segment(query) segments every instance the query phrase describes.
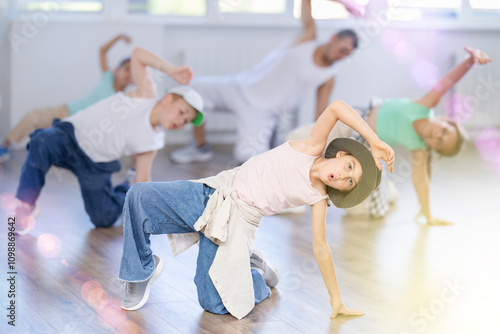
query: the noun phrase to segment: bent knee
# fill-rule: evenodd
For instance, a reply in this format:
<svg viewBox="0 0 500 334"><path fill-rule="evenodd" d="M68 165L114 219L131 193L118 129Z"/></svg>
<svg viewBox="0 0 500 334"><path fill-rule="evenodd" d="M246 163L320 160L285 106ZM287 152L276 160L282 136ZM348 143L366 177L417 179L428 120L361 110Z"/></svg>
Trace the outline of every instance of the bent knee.
<svg viewBox="0 0 500 334"><path fill-rule="evenodd" d="M126 192L126 195L125 202L129 203L132 202L141 201L144 196L148 194L148 187L147 183L140 182L135 184Z"/></svg>
<svg viewBox="0 0 500 334"><path fill-rule="evenodd" d="M223 301L217 301L219 302L207 300L201 301L203 300L199 300L200 304L200 305L204 310L214 314L227 314L228 312L222 302Z"/></svg>
<svg viewBox="0 0 500 334"><path fill-rule="evenodd" d="M49 146L53 147L57 145L61 140L61 135L51 129L38 129L30 134L30 139L29 146L43 147L47 147Z"/></svg>
<svg viewBox="0 0 500 334"><path fill-rule="evenodd" d="M115 214L111 216L110 215L104 216L106 215L94 215L90 216L91 222L98 228L102 228L111 227L115 222L118 218L119 214Z"/></svg>
<svg viewBox="0 0 500 334"><path fill-rule="evenodd" d="M217 314L224 314L228 313L224 305L222 300L215 287L210 283L206 281L210 280L208 274L205 276L196 275L194 281L197 287L198 301L201 307L205 310L212 313Z"/></svg>
<svg viewBox="0 0 500 334"><path fill-rule="evenodd" d="M30 135L30 140L28 144L28 148L31 153L36 152L40 154L45 154L50 145L48 141L49 137L45 132L45 130L37 130Z"/></svg>

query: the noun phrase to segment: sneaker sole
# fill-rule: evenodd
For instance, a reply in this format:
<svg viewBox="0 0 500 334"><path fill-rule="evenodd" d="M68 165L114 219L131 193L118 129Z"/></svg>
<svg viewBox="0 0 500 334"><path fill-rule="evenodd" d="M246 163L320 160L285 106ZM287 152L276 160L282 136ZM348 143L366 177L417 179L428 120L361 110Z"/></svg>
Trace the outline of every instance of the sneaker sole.
<svg viewBox="0 0 500 334"><path fill-rule="evenodd" d="M24 236L29 234L32 230L33 229L28 230L22 229L23 230L18 230L17 227L15 233L20 236ZM29 216L30 216L34 219L39 215L40 211L39 207L37 206L35 206L33 210Z"/></svg>
<svg viewBox="0 0 500 334"><path fill-rule="evenodd" d="M271 286L272 285L268 285L269 287L273 288L279 283L280 277L279 271L272 265L266 260L266 257L264 252L260 250L257 250L253 251L253 254L260 258L262 261L266 263L266 267L267 266L276 274L277 278L277 283ZM267 282L265 283L267 284Z"/></svg>
<svg viewBox="0 0 500 334"><path fill-rule="evenodd" d="M6 153L8 154L5 154L1 156L0 157L0 163L2 163L9 160L10 158L10 154Z"/></svg>
<svg viewBox="0 0 500 334"><path fill-rule="evenodd" d="M195 157L176 157L172 155L171 154L170 158L174 163L181 164L188 164L196 162L206 162L212 159L214 154L210 153L212 154L208 154Z"/></svg>
<svg viewBox="0 0 500 334"><path fill-rule="evenodd" d="M150 288L152 284L161 274L163 270L164 265L162 260L158 257L159 260L157 266L154 271L153 274L150 279L147 286L143 297L139 303L134 306L130 307L127 307L121 306L122 309L130 311L136 310L142 307L147 301L149 297L150 292Z"/></svg>

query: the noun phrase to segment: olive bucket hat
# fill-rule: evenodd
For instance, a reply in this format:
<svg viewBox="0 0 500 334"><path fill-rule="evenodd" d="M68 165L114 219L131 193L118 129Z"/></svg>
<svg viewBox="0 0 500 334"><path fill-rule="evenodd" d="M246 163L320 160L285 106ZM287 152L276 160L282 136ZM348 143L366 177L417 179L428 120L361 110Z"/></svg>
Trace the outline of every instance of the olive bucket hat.
<svg viewBox="0 0 500 334"><path fill-rule="evenodd" d="M355 188L348 192L342 192L338 190L327 186L327 192L330 199L336 207L343 208L349 208L359 204L368 197L369 194L378 187L381 181L381 172L376 165L370 150L358 141L348 138L337 138L329 143L325 152L325 159L335 158L337 152L342 151L346 152L355 157L361 165L362 169L362 176Z"/></svg>

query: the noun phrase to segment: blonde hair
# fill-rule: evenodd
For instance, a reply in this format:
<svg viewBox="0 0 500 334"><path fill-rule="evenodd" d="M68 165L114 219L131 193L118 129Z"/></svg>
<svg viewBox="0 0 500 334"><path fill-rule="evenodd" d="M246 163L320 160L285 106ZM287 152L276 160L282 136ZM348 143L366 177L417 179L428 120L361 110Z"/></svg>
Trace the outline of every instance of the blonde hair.
<svg viewBox="0 0 500 334"><path fill-rule="evenodd" d="M446 121L455 128L457 135L457 139L455 144L451 149L447 150L437 150L438 153L443 156L451 157L456 155L462 150L465 145L465 143L467 136L465 130L461 125L456 122L449 120Z"/></svg>
<svg viewBox="0 0 500 334"><path fill-rule="evenodd" d="M461 125L456 122L449 120L446 121L455 128L457 135L457 139L455 145L450 149L446 151L444 150L435 150L441 158L442 156L451 157L457 155L464 148L467 137L465 130ZM432 171L433 154L434 154L432 149L428 147L427 152L427 171L430 179Z"/></svg>

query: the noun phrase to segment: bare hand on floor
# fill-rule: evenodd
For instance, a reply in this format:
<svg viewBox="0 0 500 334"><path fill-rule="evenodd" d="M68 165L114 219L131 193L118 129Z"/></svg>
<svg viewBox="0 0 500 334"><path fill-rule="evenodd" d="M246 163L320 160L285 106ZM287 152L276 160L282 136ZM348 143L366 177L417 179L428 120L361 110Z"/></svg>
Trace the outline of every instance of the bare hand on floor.
<svg viewBox="0 0 500 334"><path fill-rule="evenodd" d="M337 298L335 299L330 299L330 302L334 311L330 317L332 319L336 317L338 315L356 316L360 316L364 315L364 312L358 310L350 309L346 308L341 299Z"/></svg>

